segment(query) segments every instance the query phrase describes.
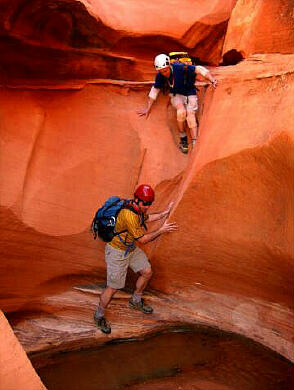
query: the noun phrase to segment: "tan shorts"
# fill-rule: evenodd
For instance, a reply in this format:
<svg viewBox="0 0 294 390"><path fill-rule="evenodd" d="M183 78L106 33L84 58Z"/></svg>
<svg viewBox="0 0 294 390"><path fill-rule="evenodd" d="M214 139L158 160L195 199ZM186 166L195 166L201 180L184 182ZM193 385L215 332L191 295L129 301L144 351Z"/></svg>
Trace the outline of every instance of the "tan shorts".
<svg viewBox="0 0 294 390"><path fill-rule="evenodd" d="M107 286L112 287L110 288L120 289L124 287L128 268L129 266L134 272L138 272L151 267L147 257L143 250L137 247L134 251L129 253L125 257L125 251L113 248L111 245L107 244L105 248L105 258L107 266Z"/></svg>
<svg viewBox="0 0 294 390"><path fill-rule="evenodd" d="M196 111L198 108L198 100L197 95L192 95L186 96L178 94L175 95L171 94L170 95L171 103L173 107L177 109L179 106L184 105L185 108L186 106L187 111Z"/></svg>

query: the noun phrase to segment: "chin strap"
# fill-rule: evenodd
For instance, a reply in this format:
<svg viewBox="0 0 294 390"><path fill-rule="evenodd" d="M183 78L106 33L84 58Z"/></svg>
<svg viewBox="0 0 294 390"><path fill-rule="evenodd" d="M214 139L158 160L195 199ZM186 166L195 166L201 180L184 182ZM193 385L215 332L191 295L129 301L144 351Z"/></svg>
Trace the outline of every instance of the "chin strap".
<svg viewBox="0 0 294 390"><path fill-rule="evenodd" d="M141 214L140 209L139 211L139 206L137 202L139 202L139 200L132 200L129 202L129 206L131 206L137 213Z"/></svg>
<svg viewBox="0 0 294 390"><path fill-rule="evenodd" d="M147 232L147 227L145 223L145 216L140 210L137 202L139 202L139 199L133 199L135 200L131 200L128 204L128 207L126 208L133 209L134 212L139 215L141 222L141 224Z"/></svg>

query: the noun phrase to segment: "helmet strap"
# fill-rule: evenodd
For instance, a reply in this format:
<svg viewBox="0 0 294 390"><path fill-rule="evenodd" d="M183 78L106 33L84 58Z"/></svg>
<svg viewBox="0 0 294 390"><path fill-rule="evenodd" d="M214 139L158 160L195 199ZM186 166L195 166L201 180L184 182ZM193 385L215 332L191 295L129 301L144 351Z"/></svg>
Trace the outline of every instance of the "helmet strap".
<svg viewBox="0 0 294 390"><path fill-rule="evenodd" d="M134 197L136 198L132 200L130 204L130 206L136 210L138 212L140 212L139 207L139 203L140 199L136 197Z"/></svg>

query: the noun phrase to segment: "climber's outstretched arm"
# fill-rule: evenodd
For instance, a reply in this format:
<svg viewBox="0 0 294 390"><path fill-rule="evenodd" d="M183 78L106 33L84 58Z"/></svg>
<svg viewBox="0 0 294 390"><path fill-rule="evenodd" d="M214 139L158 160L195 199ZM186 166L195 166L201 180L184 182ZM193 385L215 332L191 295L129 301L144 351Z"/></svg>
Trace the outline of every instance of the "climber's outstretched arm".
<svg viewBox="0 0 294 390"><path fill-rule="evenodd" d="M153 85L149 93L148 98L147 107L137 111L138 115L141 116L146 116L146 120L147 119L151 111L151 109L154 103L155 102L160 91L160 89L156 88Z"/></svg>
<svg viewBox="0 0 294 390"><path fill-rule="evenodd" d="M217 80L211 73L208 69L202 66L197 66L199 65L195 66L195 73L198 74L199 74L205 78L210 81L213 87L216 88L217 84Z"/></svg>
<svg viewBox="0 0 294 390"><path fill-rule="evenodd" d="M174 202L170 202L168 206L165 210L158 212L154 213L150 213L148 214L148 218L147 222L151 222L163 219L167 219L170 214L172 208L174 204Z"/></svg>

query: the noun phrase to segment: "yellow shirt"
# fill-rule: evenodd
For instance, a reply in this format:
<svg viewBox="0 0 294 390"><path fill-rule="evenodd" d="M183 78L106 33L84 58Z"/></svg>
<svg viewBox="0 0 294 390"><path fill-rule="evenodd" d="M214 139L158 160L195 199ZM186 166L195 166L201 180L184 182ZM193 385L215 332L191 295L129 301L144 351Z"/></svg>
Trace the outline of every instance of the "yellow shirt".
<svg viewBox="0 0 294 390"><path fill-rule="evenodd" d="M142 225L142 220L139 215L135 214L135 213L128 209L122 209L119 213L117 218L116 225L116 233L121 231L126 230L128 231L120 234L120 238L116 235L110 243L111 247L112 245L115 249L126 250L130 244L134 244L135 240L143 236L145 231Z"/></svg>

